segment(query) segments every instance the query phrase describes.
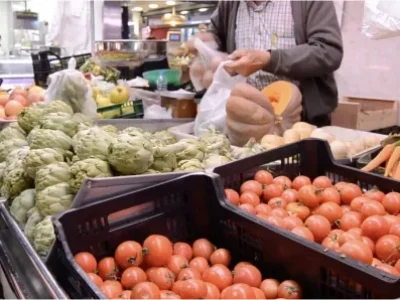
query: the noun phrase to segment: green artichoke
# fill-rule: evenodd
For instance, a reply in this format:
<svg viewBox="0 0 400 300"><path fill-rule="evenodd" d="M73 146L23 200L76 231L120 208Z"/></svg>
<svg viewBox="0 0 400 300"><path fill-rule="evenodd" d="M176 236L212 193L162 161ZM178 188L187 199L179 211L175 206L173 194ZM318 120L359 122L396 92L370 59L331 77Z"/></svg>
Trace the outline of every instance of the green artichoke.
<svg viewBox="0 0 400 300"><path fill-rule="evenodd" d="M97 178L112 177L113 175L111 171L110 167L107 162L101 160L96 158L87 158L89 159L82 160L75 163L69 168L69 172L70 176L69 182L72 192L77 193L85 180L89 178Z"/></svg>
<svg viewBox="0 0 400 300"><path fill-rule="evenodd" d="M176 155L174 154L168 154L168 155L161 157L155 157L153 163L150 168L156 171L163 172L171 172L175 169L177 168L177 162Z"/></svg>
<svg viewBox="0 0 400 300"><path fill-rule="evenodd" d="M31 149L27 146L26 146L19 149L16 149L10 152L5 161L6 161L7 164L10 164L18 160L23 160L28 154L30 150Z"/></svg>
<svg viewBox="0 0 400 300"><path fill-rule="evenodd" d="M158 174L162 173L162 172L151 169L149 169L145 172L141 174Z"/></svg>
<svg viewBox="0 0 400 300"><path fill-rule="evenodd" d="M100 128L98 127L93 127L86 130L78 132L73 138L73 146L75 154L82 160L92 157L98 158L102 160L106 160L107 158L108 148L114 137Z"/></svg>
<svg viewBox="0 0 400 300"><path fill-rule="evenodd" d="M184 146L184 150L177 153L176 156L178 161L183 160L187 160L196 159L200 161L204 159L205 146L200 140L194 139L182 139L184 140L180 140L177 144L183 144Z"/></svg>
<svg viewBox="0 0 400 300"><path fill-rule="evenodd" d="M20 167L15 167L7 172L3 177L2 194L5 198L13 198L19 195L23 191L33 187L33 180L26 175L24 168Z"/></svg>
<svg viewBox="0 0 400 300"><path fill-rule="evenodd" d="M108 149L108 160L111 166L120 173L124 175L131 175L140 174L148 170L153 163L154 159L152 145L147 139L139 136L132 136L128 134L120 134L110 145Z"/></svg>
<svg viewBox="0 0 400 300"><path fill-rule="evenodd" d="M119 132L117 127L116 127L112 125L106 125L101 127L104 131L109 133L113 135L118 135Z"/></svg>
<svg viewBox="0 0 400 300"><path fill-rule="evenodd" d="M44 129L35 129L31 131L28 137L28 142L31 149L39 149L50 148L54 149L58 151L62 154L66 151L70 150L72 147L72 139L67 135L63 132L58 130Z"/></svg>
<svg viewBox="0 0 400 300"><path fill-rule="evenodd" d="M0 142L1 142L12 139L20 139L25 140L26 138L26 134L23 129L19 126L17 122L10 124L9 126L3 129L0 133Z"/></svg>
<svg viewBox="0 0 400 300"><path fill-rule="evenodd" d="M73 110L69 105L64 102L59 100L55 100L47 104L47 105L45 108L45 114L61 112L68 113L71 117L74 113Z"/></svg>
<svg viewBox="0 0 400 300"><path fill-rule="evenodd" d="M28 146L28 142L24 139L20 139L16 138L15 139L11 139L0 142L0 162L4 162L9 154L14 150L19 149L25 146Z"/></svg>
<svg viewBox="0 0 400 300"><path fill-rule="evenodd" d="M35 178L37 171L47 165L52 164L58 162L63 162L65 157L55 150L50 148L45 148L43 149L36 149L30 150L28 154L23 161L23 166L29 176L33 179Z"/></svg>
<svg viewBox="0 0 400 300"><path fill-rule="evenodd" d="M174 170L176 171L179 172L186 172L203 171L204 169L204 167L202 163L197 159L192 159L188 160L183 160L178 162L178 168Z"/></svg>
<svg viewBox="0 0 400 300"><path fill-rule="evenodd" d="M1 164L0 162L0 187L2 186L4 173L6 166L6 162L2 162Z"/></svg>
<svg viewBox="0 0 400 300"><path fill-rule="evenodd" d="M56 163L52 163L43 167L36 172L35 181L35 185L36 191L41 191L50 186L56 185L56 184L64 182L68 182L70 178L69 171L69 165L64 162L58 162Z"/></svg>
<svg viewBox="0 0 400 300"><path fill-rule="evenodd" d="M47 216L41 221L37 224L34 230L33 237L33 245L35 249L41 257L46 257L48 254L54 241L55 241L55 234L53 224L51 218L51 216Z"/></svg>
<svg viewBox="0 0 400 300"><path fill-rule="evenodd" d="M52 113L48 114L41 120L40 124L40 128L45 129L57 130L61 131L70 137L73 137L76 133L78 129L78 122L72 119L70 114L63 112L59 112L57 113Z"/></svg>
<svg viewBox="0 0 400 300"><path fill-rule="evenodd" d="M41 215L46 216L57 214L62 212L66 210L71 206L74 196L73 192L69 186L69 184L64 182L65 183L59 183L55 185L48 187L41 191L38 191L36 195L36 205Z"/></svg>
<svg viewBox="0 0 400 300"><path fill-rule="evenodd" d="M261 153L265 151L263 147L259 144L258 144L254 138L252 138L242 147L236 147L232 150L231 155L234 159L242 159L256 154Z"/></svg>
<svg viewBox="0 0 400 300"><path fill-rule="evenodd" d="M35 205L35 189L29 189L25 190L18 196L14 199L10 207L10 212L12 216L16 219L18 223L22 226L27 222L28 216L28 211L34 207Z"/></svg>
<svg viewBox="0 0 400 300"><path fill-rule="evenodd" d="M132 136L142 136L146 133L145 132L143 129L136 127L128 127L121 131L121 134L128 134Z"/></svg>
<svg viewBox="0 0 400 300"><path fill-rule="evenodd" d="M202 162L205 169L212 168L228 163L232 161L229 157L224 156L217 154L211 153L206 156L206 157Z"/></svg>
<svg viewBox="0 0 400 300"><path fill-rule="evenodd" d="M76 121L78 123L87 124L85 125L90 126L94 125L95 121L95 119L84 114L80 113L76 113L72 116L72 120Z"/></svg>
<svg viewBox="0 0 400 300"><path fill-rule="evenodd" d="M204 143L206 147L205 152L208 153L212 153L216 154L225 155L229 154L231 151L231 145L229 139L224 135L218 131L216 130L211 129L205 133L200 136L200 141Z"/></svg>
<svg viewBox="0 0 400 300"><path fill-rule="evenodd" d="M27 237L31 243L33 243L34 233L36 225L43 219L43 216L40 214L38 209L36 208L38 207L34 207L28 211L27 214L27 221L24 228L24 233Z"/></svg>
<svg viewBox="0 0 400 300"><path fill-rule="evenodd" d="M162 141L166 144L168 145L177 143L176 137L173 134L166 130L158 132L157 132L153 134L154 138Z"/></svg>
<svg viewBox="0 0 400 300"><path fill-rule="evenodd" d="M31 106L23 109L18 116L18 123L21 128L27 133L28 133L35 127L40 125L40 122L42 118L46 113L44 109L41 106L37 105L33 105Z"/></svg>

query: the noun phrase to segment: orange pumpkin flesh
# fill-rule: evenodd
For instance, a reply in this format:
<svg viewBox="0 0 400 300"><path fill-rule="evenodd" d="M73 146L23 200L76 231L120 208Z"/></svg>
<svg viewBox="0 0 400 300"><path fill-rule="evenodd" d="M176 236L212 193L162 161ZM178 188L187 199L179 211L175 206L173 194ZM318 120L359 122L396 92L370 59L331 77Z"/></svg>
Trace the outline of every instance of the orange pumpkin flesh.
<svg viewBox="0 0 400 300"><path fill-rule="evenodd" d="M282 81L278 81L269 85L262 90L262 94L270 101L274 109L275 114L279 116L283 113L289 104L292 98L293 94L292 86L293 86L290 82Z"/></svg>

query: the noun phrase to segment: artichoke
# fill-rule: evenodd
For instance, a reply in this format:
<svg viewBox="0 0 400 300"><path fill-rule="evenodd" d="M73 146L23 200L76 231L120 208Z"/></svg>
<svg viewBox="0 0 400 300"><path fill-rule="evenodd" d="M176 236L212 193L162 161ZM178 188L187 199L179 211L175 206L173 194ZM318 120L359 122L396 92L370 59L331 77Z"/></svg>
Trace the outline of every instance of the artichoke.
<svg viewBox="0 0 400 300"><path fill-rule="evenodd" d="M69 165L64 162L58 162L56 163L52 163L43 167L36 172L35 181L35 185L36 191L41 191L50 186L56 185L56 184L64 182L68 182L70 178L69 171Z"/></svg>
<svg viewBox="0 0 400 300"><path fill-rule="evenodd" d="M0 142L0 162L4 162L9 154L14 150L19 149L25 146L28 146L28 142L24 139L19 139L15 138L17 139L11 139Z"/></svg>
<svg viewBox="0 0 400 300"><path fill-rule="evenodd" d="M118 135L119 132L117 127L116 127L112 125L106 125L101 127L104 131L109 133L113 135Z"/></svg>
<svg viewBox="0 0 400 300"><path fill-rule="evenodd" d="M51 148L56 150L63 154L72 147L72 139L67 135L63 132L58 130L44 129L33 129L27 139L31 149L38 149Z"/></svg>
<svg viewBox="0 0 400 300"><path fill-rule="evenodd" d="M114 137L100 128L98 127L93 127L86 130L78 132L73 138L73 146L75 154L82 160L92 157L98 158L102 160L106 160L108 153L108 148L110 144L114 139Z"/></svg>
<svg viewBox="0 0 400 300"><path fill-rule="evenodd" d="M154 161L152 145L148 140L143 137L137 136L132 136L128 134L120 134L110 145L108 149L108 161L113 168L124 175L130 175L139 174L147 171Z"/></svg>
<svg viewBox="0 0 400 300"><path fill-rule="evenodd" d="M204 159L205 146L200 140L194 139L184 139L179 141L177 144L181 144L184 145L184 150L177 153L176 156L178 161L183 160L187 160L196 159L200 161Z"/></svg>
<svg viewBox="0 0 400 300"><path fill-rule="evenodd" d="M242 147L236 147L232 150L231 154L234 159L242 159L256 154L261 153L265 151L263 147L259 144L258 144L254 138L252 138Z"/></svg>
<svg viewBox="0 0 400 300"><path fill-rule="evenodd" d="M57 214L62 212L66 210L71 206L73 199L74 195L68 183L58 183L58 184L48 187L43 190L37 192L36 199L36 205L41 215L46 216Z"/></svg>
<svg viewBox="0 0 400 300"><path fill-rule="evenodd" d="M96 158L90 158L88 159L82 160L75 163L69 168L69 172L70 176L69 183L72 192L77 193L80 188L85 180L85 179L90 178L97 178L112 177L113 175L111 171L110 167L107 162L101 160Z"/></svg>
<svg viewBox="0 0 400 300"><path fill-rule="evenodd" d="M132 136L142 136L146 133L145 132L143 129L135 127L128 127L121 131L121 134L128 134Z"/></svg>
<svg viewBox="0 0 400 300"><path fill-rule="evenodd" d="M26 138L26 134L22 128L16 122L9 125L9 126L3 129L0 133L0 142L1 142L12 139L20 139L25 140Z"/></svg>
<svg viewBox="0 0 400 300"><path fill-rule="evenodd" d="M55 234L53 224L51 218L51 216L47 216L41 221L37 224L34 230L33 237L33 245L35 249L41 257L46 257L48 254L54 241L55 241Z"/></svg>
<svg viewBox="0 0 400 300"><path fill-rule="evenodd" d="M157 132L153 134L154 138L164 142L165 144L170 145L168 144L173 144L177 143L176 137L171 133L168 131L164 130L164 131Z"/></svg>
<svg viewBox="0 0 400 300"><path fill-rule="evenodd" d="M64 102L59 100L57 100L50 102L45 108L45 114L53 113L62 112L69 114L71 117L74 113L73 110L69 105Z"/></svg>
<svg viewBox="0 0 400 300"><path fill-rule="evenodd" d="M7 175L9 171L19 167L23 167L23 161L28 154L30 150L29 147L25 146L25 147L11 151L11 153L7 156L6 161L6 165L4 170L3 177Z"/></svg>
<svg viewBox="0 0 400 300"><path fill-rule="evenodd" d="M18 123L21 128L27 133L28 133L35 127L40 125L40 122L43 116L46 114L44 109L41 106L37 105L33 105L31 106L23 109L18 116Z"/></svg>
<svg viewBox="0 0 400 300"><path fill-rule="evenodd" d="M212 154L208 154L206 158L203 160L203 164L205 169L212 168L231 162L232 160L228 157L217 154L211 153Z"/></svg>
<svg viewBox="0 0 400 300"><path fill-rule="evenodd" d="M94 125L95 121L95 119L84 114L80 113L76 113L72 116L72 120L76 121L78 123L82 123L88 125L86 126Z"/></svg>
<svg viewBox="0 0 400 300"><path fill-rule="evenodd" d="M175 169L177 168L177 162L176 155L174 154L169 154L162 157L155 157L153 163L150 168L154 170L154 171L165 172L171 172Z"/></svg>
<svg viewBox="0 0 400 300"><path fill-rule="evenodd" d="M78 129L78 122L72 119L70 114L63 112L60 112L56 113L51 113L46 115L40 122L40 128L45 129L57 130L61 131L70 137L73 137L76 133Z"/></svg>
<svg viewBox="0 0 400 300"><path fill-rule="evenodd" d="M158 174L162 173L162 172L151 169L149 169L145 172L141 174Z"/></svg>
<svg viewBox="0 0 400 300"><path fill-rule="evenodd" d="M216 130L211 129L205 133L200 136L200 140L204 143L206 147L205 151L208 153L213 153L222 155L226 155L230 153L231 149L231 145L229 139L218 131Z"/></svg>
<svg viewBox="0 0 400 300"><path fill-rule="evenodd" d="M186 172L203 171L204 169L204 167L202 163L197 159L191 159L189 160L183 160L179 162L178 163L178 168L174 170L176 171L181 172Z"/></svg>
<svg viewBox="0 0 400 300"><path fill-rule="evenodd" d="M2 184L3 183L3 179L4 173L6 166L6 162L2 162L1 164L0 162L0 188Z"/></svg>
<svg viewBox="0 0 400 300"><path fill-rule="evenodd" d="M43 149L38 149L30 150L28 154L23 161L23 166L29 176L34 179L38 170L43 167L50 164L58 162L63 162L65 157L55 150L50 148L45 148Z"/></svg>
<svg viewBox="0 0 400 300"><path fill-rule="evenodd" d="M19 195L23 191L32 187L33 187L33 180L26 175L24 168L20 167L15 167L10 170L4 175L3 180L2 191L2 195L6 198L13 198Z"/></svg>
<svg viewBox="0 0 400 300"><path fill-rule="evenodd" d="M33 243L34 233L36 225L40 222L43 218L36 207L34 207L28 211L27 214L27 221L24 228L24 233L27 237L31 243Z"/></svg>
<svg viewBox="0 0 400 300"><path fill-rule="evenodd" d="M10 207L10 212L12 216L16 219L18 223L22 226L27 222L28 216L28 211L34 207L35 205L35 189L29 189L25 190L18 196L14 199Z"/></svg>

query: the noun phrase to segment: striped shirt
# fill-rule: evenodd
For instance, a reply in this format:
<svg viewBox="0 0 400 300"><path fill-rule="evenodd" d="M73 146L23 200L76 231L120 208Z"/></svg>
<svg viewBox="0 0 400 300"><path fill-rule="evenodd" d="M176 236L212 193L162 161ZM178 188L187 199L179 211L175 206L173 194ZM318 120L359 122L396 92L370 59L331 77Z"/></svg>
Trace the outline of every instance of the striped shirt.
<svg viewBox="0 0 400 300"><path fill-rule="evenodd" d="M290 0L273 0L260 2L258 5L251 1L246 1L242 0L239 6L236 22L236 29L235 36L237 49L248 49L263 50L284 49L294 47L296 43L294 35L294 24ZM299 83L284 77L279 76L263 71L259 71L249 76L248 81L249 84L261 90L269 84L278 80L289 80L296 84Z"/></svg>

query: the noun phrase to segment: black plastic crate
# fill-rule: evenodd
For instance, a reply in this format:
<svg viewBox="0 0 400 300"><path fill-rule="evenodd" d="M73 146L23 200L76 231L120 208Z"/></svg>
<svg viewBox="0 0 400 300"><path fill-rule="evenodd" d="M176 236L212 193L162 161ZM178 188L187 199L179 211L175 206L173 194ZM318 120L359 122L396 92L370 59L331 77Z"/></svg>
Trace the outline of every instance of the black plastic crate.
<svg viewBox="0 0 400 300"><path fill-rule="evenodd" d="M338 253L325 249L320 245L300 238L282 229L276 228L272 225L265 223L270 232L264 233L264 239L270 241L267 262L284 265L289 275L294 278L303 277L300 281L309 293L315 292L314 296L325 298L398 298L400 294L400 279L377 269L348 258L342 259ZM275 176L286 175L292 179L301 174L314 178L321 175L325 175L331 178L334 182L345 181L352 182L359 185L362 189L367 190L375 186L384 192L394 191L400 191L400 182L385 178L372 173L368 173L346 166L340 165L334 161L328 143L324 141L313 139L308 139L300 142L272 150L238 161L215 168L214 172L221 176L223 187L239 190L241 183L254 177L255 172L261 169L270 170Z"/></svg>

